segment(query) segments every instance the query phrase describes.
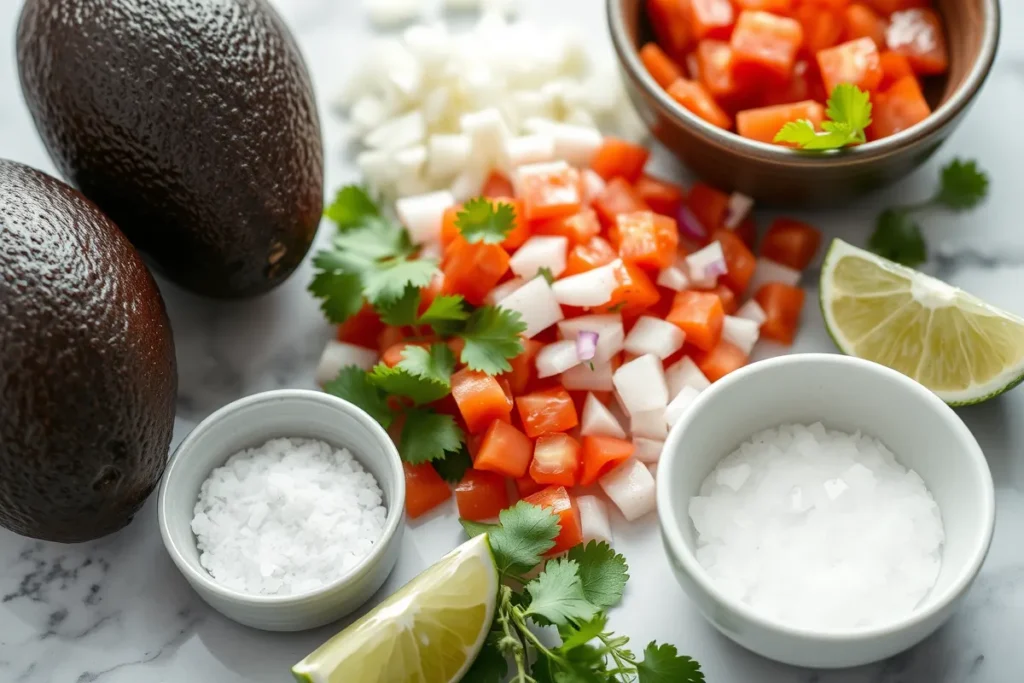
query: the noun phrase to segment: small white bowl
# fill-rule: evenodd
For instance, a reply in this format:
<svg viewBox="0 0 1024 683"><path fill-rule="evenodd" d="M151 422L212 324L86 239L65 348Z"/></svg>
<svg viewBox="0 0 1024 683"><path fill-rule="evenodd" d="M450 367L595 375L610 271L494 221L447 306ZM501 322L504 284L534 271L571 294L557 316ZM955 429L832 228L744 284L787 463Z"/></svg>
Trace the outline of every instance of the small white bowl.
<svg viewBox="0 0 1024 683"><path fill-rule="evenodd" d="M703 392L669 435L659 467L657 487L658 515L665 548L678 581L707 619L725 636L762 656L793 665L816 668L852 667L880 660L912 647L941 626L957 608L985 560L994 529L995 508L992 476L978 443L954 411L923 386L891 369L855 358L829 354L797 354L756 363L730 374ZM881 440L905 467L915 470L925 481L941 510L946 536L940 574L932 590L915 611L895 623L838 633L792 628L763 617L746 604L722 593L695 557L696 534L688 513L690 501L717 463L758 431L788 423L810 424L817 421L846 432L862 431Z"/></svg>
<svg viewBox="0 0 1024 683"><path fill-rule="evenodd" d="M403 527L405 485L403 469L395 445L380 425L361 409L345 401L321 392L301 390L275 390L243 398L216 411L196 427L177 448L164 475L158 498L159 522L163 541L172 559L190 584L209 605L237 623L268 631L295 631L313 628L338 620L361 606L381 587L397 561ZM314 592L287 596L265 596L245 594L220 585L200 564L197 543L190 526L202 482L233 454L280 437L317 439L348 450L377 480L383 492L387 514L383 535L368 556L348 573Z"/></svg>

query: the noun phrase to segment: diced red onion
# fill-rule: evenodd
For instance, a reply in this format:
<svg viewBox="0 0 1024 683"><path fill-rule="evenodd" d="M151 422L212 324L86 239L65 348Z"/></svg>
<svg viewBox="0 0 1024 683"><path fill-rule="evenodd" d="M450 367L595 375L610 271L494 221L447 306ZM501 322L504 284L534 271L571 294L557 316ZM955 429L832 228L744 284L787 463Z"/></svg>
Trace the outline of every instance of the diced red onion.
<svg viewBox="0 0 1024 683"><path fill-rule="evenodd" d="M577 336L576 341L576 346L578 358L582 361L590 361L595 357L599 335L597 332L589 331L580 331Z"/></svg>
<svg viewBox="0 0 1024 683"><path fill-rule="evenodd" d="M716 260L707 265L704 271L705 277L717 277L727 273L727 267L725 262L721 260Z"/></svg>
<svg viewBox="0 0 1024 683"><path fill-rule="evenodd" d="M684 236L697 241L702 241L708 237L707 231L704 227L688 208L682 207L678 212L677 218L679 230Z"/></svg>

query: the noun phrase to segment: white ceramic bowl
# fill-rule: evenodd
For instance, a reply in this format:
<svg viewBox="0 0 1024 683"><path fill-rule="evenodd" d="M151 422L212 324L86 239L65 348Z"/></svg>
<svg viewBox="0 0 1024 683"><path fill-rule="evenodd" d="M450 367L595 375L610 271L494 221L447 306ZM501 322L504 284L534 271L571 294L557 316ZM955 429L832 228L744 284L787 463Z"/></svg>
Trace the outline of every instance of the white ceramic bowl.
<svg viewBox="0 0 1024 683"><path fill-rule="evenodd" d="M382 585L394 567L401 544L405 495L404 472L395 446L382 427L366 413L350 403L321 392L300 390L275 390L247 397L219 409L194 429L178 447L167 468L160 488L158 504L161 535L171 557L190 584L209 605L237 623L268 631L297 631L321 626L346 616L369 599ZM317 591L291 596L259 596L242 593L222 586L200 565L196 541L190 526L200 487L212 470L224 463L231 455L278 437L313 438L348 449L377 480L384 494L387 514L383 536L363 562L338 579Z"/></svg>
<svg viewBox="0 0 1024 683"><path fill-rule="evenodd" d="M854 358L828 354L797 354L759 362L728 375L703 392L669 435L659 467L657 487L658 513L665 548L676 578L704 615L722 634L760 655L789 664L817 668L850 667L884 659L915 645L942 625L957 608L983 563L994 531L994 492L991 474L978 443L953 410L920 384L886 367ZM934 588L914 612L894 624L839 633L824 633L781 625L759 615L746 604L721 593L695 557L696 534L688 514L689 503L716 464L756 432L786 423L812 423L820 420L828 427L849 432L860 430L881 440L903 465L919 473L940 506L946 533L941 572Z"/></svg>

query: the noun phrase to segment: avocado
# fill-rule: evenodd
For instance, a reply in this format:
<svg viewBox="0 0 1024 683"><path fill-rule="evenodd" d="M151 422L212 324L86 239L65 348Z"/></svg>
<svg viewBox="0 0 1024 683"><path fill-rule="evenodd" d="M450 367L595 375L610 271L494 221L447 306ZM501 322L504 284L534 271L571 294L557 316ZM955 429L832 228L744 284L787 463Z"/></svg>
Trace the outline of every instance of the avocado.
<svg viewBox="0 0 1024 683"><path fill-rule="evenodd" d="M323 207L323 147L313 91L302 56L285 24L265 0L27 0L22 11L16 43L23 94L47 149L65 179L93 201L118 225L158 272L184 288L210 297L235 298L262 294L283 282L299 265L313 241Z"/></svg>
<svg viewBox="0 0 1024 683"><path fill-rule="evenodd" d="M21 164L0 159L0 341L0 525L25 536L60 542L79 542L101 537L126 525L158 483L164 469L172 436L177 385L175 353L170 325L159 290L138 253L120 231L93 203L63 182Z"/></svg>

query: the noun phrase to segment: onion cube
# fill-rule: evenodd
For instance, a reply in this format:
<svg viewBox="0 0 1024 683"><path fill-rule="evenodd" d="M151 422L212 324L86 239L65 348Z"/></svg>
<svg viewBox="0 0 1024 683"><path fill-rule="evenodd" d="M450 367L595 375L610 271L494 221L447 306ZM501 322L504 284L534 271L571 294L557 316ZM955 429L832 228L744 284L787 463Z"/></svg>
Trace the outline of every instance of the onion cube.
<svg viewBox="0 0 1024 683"><path fill-rule="evenodd" d="M367 150L359 154L356 159L356 163L367 183L376 188L395 181L395 167L393 163L392 155L388 152L380 150Z"/></svg>
<svg viewBox="0 0 1024 683"><path fill-rule="evenodd" d="M568 247L568 238L561 236L535 236L528 239L515 253L509 261L510 268L517 276L528 279L536 277L542 268L549 270L552 275L557 277L565 270Z"/></svg>
<svg viewBox="0 0 1024 683"><path fill-rule="evenodd" d="M471 142L471 156L476 163L493 163L499 160L504 152L505 146L511 135L507 124L499 109L493 107L479 111L463 115L460 120L462 132L470 136Z"/></svg>
<svg viewBox="0 0 1024 683"><path fill-rule="evenodd" d="M581 172L581 177L583 185L584 202L589 205L603 193L606 187L606 182L601 176L591 169L587 168Z"/></svg>
<svg viewBox="0 0 1024 683"><path fill-rule="evenodd" d="M608 362L623 349L625 334L621 314L582 315L559 323L559 332L562 338L575 340L580 331L588 331L597 332L599 336L595 356L592 362L599 363Z"/></svg>
<svg viewBox="0 0 1024 683"><path fill-rule="evenodd" d="M369 148L387 150L398 150L417 145L423 142L426 136L426 124L423 114L417 109L404 115L388 120L377 127L365 137L364 142Z"/></svg>
<svg viewBox="0 0 1024 683"><path fill-rule="evenodd" d="M678 265L674 265L660 271L656 283L658 285L677 292L685 290L690 287L690 282L685 270Z"/></svg>
<svg viewBox="0 0 1024 683"><path fill-rule="evenodd" d="M633 521L653 511L656 507L656 493L655 480L644 464L634 458L630 459L599 479L599 484L605 493L621 512L627 521Z"/></svg>
<svg viewBox="0 0 1024 683"><path fill-rule="evenodd" d="M638 460L645 463L657 463L661 456L664 446L664 441L640 437L632 439L635 448L634 457Z"/></svg>
<svg viewBox="0 0 1024 683"><path fill-rule="evenodd" d="M349 117L353 125L361 132L366 132L378 126L386 120L390 113L389 107L378 97L369 94L361 97L353 104L349 113Z"/></svg>
<svg viewBox="0 0 1024 683"><path fill-rule="evenodd" d="M598 150L603 144L604 140L603 136L596 128L557 122L547 133L553 137L556 156L579 168L587 168Z"/></svg>
<svg viewBox="0 0 1024 683"><path fill-rule="evenodd" d="M511 138L506 141L503 153L503 163L506 169L512 170L526 164L549 162L556 159L554 139L550 136L543 134L530 135Z"/></svg>
<svg viewBox="0 0 1024 683"><path fill-rule="evenodd" d="M760 328L767 319L767 314L756 300L751 299L742 305L736 313L736 317L747 319L756 322Z"/></svg>
<svg viewBox="0 0 1024 683"><path fill-rule="evenodd" d="M630 429L632 438L646 438L656 440L666 440L668 433L668 424L666 420L666 409L657 409L631 415L630 420Z"/></svg>
<svg viewBox="0 0 1024 683"><path fill-rule="evenodd" d="M502 301L501 307L521 313L522 322L526 324L525 337L531 338L564 318L562 310L558 304L548 283L543 277L536 277L525 284L507 297Z"/></svg>
<svg viewBox="0 0 1024 683"><path fill-rule="evenodd" d="M698 396L700 392L692 386L684 386L677 396L670 402L664 413L664 418L669 426L675 426L687 411Z"/></svg>
<svg viewBox="0 0 1024 683"><path fill-rule="evenodd" d="M757 259L755 270L748 287L748 291L755 293L764 285L773 282L779 282L795 287L799 282L801 275L800 271L794 269L766 258L761 257Z"/></svg>
<svg viewBox="0 0 1024 683"><path fill-rule="evenodd" d="M423 9L422 0L364 0L364 5L371 22L377 27L386 28L414 20L419 17Z"/></svg>
<svg viewBox="0 0 1024 683"><path fill-rule="evenodd" d="M427 142L428 159L426 169L426 173L431 179L440 181L453 177L465 167L469 159L471 151L471 141L469 136L460 134L440 134L430 136Z"/></svg>
<svg viewBox="0 0 1024 683"><path fill-rule="evenodd" d="M603 305L611 301L614 292L619 286L615 264L613 263L562 279L554 283L552 287L556 298L560 304L578 307L594 307Z"/></svg>
<svg viewBox="0 0 1024 683"><path fill-rule="evenodd" d="M496 286L489 292L485 298L485 303L491 305L496 305L528 282L521 278L514 278Z"/></svg>
<svg viewBox="0 0 1024 683"><path fill-rule="evenodd" d="M457 201L464 202L469 200L478 196L486 180L488 173L483 167L469 166L464 169L452 182L451 187L451 192Z"/></svg>
<svg viewBox="0 0 1024 683"><path fill-rule="evenodd" d="M685 356L666 370L666 375L670 396L676 397L684 387L690 386L700 392L710 386L710 382L689 356Z"/></svg>
<svg viewBox="0 0 1024 683"><path fill-rule="evenodd" d="M659 358L664 359L681 349L685 340L685 334L679 327L663 320L649 316L641 316L624 340L624 351L640 356L646 354L653 354Z"/></svg>
<svg viewBox="0 0 1024 683"><path fill-rule="evenodd" d="M720 242L716 241L686 257L687 273L692 285L701 289L711 289L717 285L718 277L728 271Z"/></svg>
<svg viewBox="0 0 1024 683"><path fill-rule="evenodd" d="M733 316L726 316L723 323L722 338L736 346L749 356L759 337L760 324L752 320Z"/></svg>
<svg viewBox="0 0 1024 683"><path fill-rule="evenodd" d="M320 358L315 374L316 383L321 386L335 379L343 368L354 365L363 370L369 370L377 363L379 355L377 351L339 341L331 340L327 344Z"/></svg>
<svg viewBox="0 0 1024 683"><path fill-rule="evenodd" d="M627 412L632 416L655 410L664 410L668 403L668 389L661 361L658 357L648 354L624 364L613 374L613 383Z"/></svg>
<svg viewBox="0 0 1024 683"><path fill-rule="evenodd" d="M560 374L579 365L581 362L578 356L575 341L565 340L552 343L545 346L538 352L536 359L537 378L545 378Z"/></svg>
<svg viewBox="0 0 1024 683"><path fill-rule="evenodd" d="M626 433L619 422L608 407L595 397L593 393L588 393L584 403L580 424L581 426L580 432L582 436L604 436L622 439L626 439Z"/></svg>
<svg viewBox="0 0 1024 683"><path fill-rule="evenodd" d="M579 364L564 372L561 377L561 382L564 388L573 391L612 391L613 387L612 377L613 373L613 367L610 361L599 362L587 361ZM575 346L575 341L565 340L569 343Z"/></svg>
<svg viewBox="0 0 1024 683"><path fill-rule="evenodd" d="M443 218L446 210L456 204L455 199L451 192L444 191L399 199L395 206L399 219L408 231L414 243L432 242L440 240Z"/></svg>
<svg viewBox="0 0 1024 683"><path fill-rule="evenodd" d="M752 209L754 205L754 199L741 193L733 192L729 197L724 225L728 230L734 230L745 219Z"/></svg>
<svg viewBox="0 0 1024 683"><path fill-rule="evenodd" d="M595 495L585 495L577 497L576 502L579 512L581 529L584 543L591 541L601 541L611 544L613 539L607 507L604 501Z"/></svg>

